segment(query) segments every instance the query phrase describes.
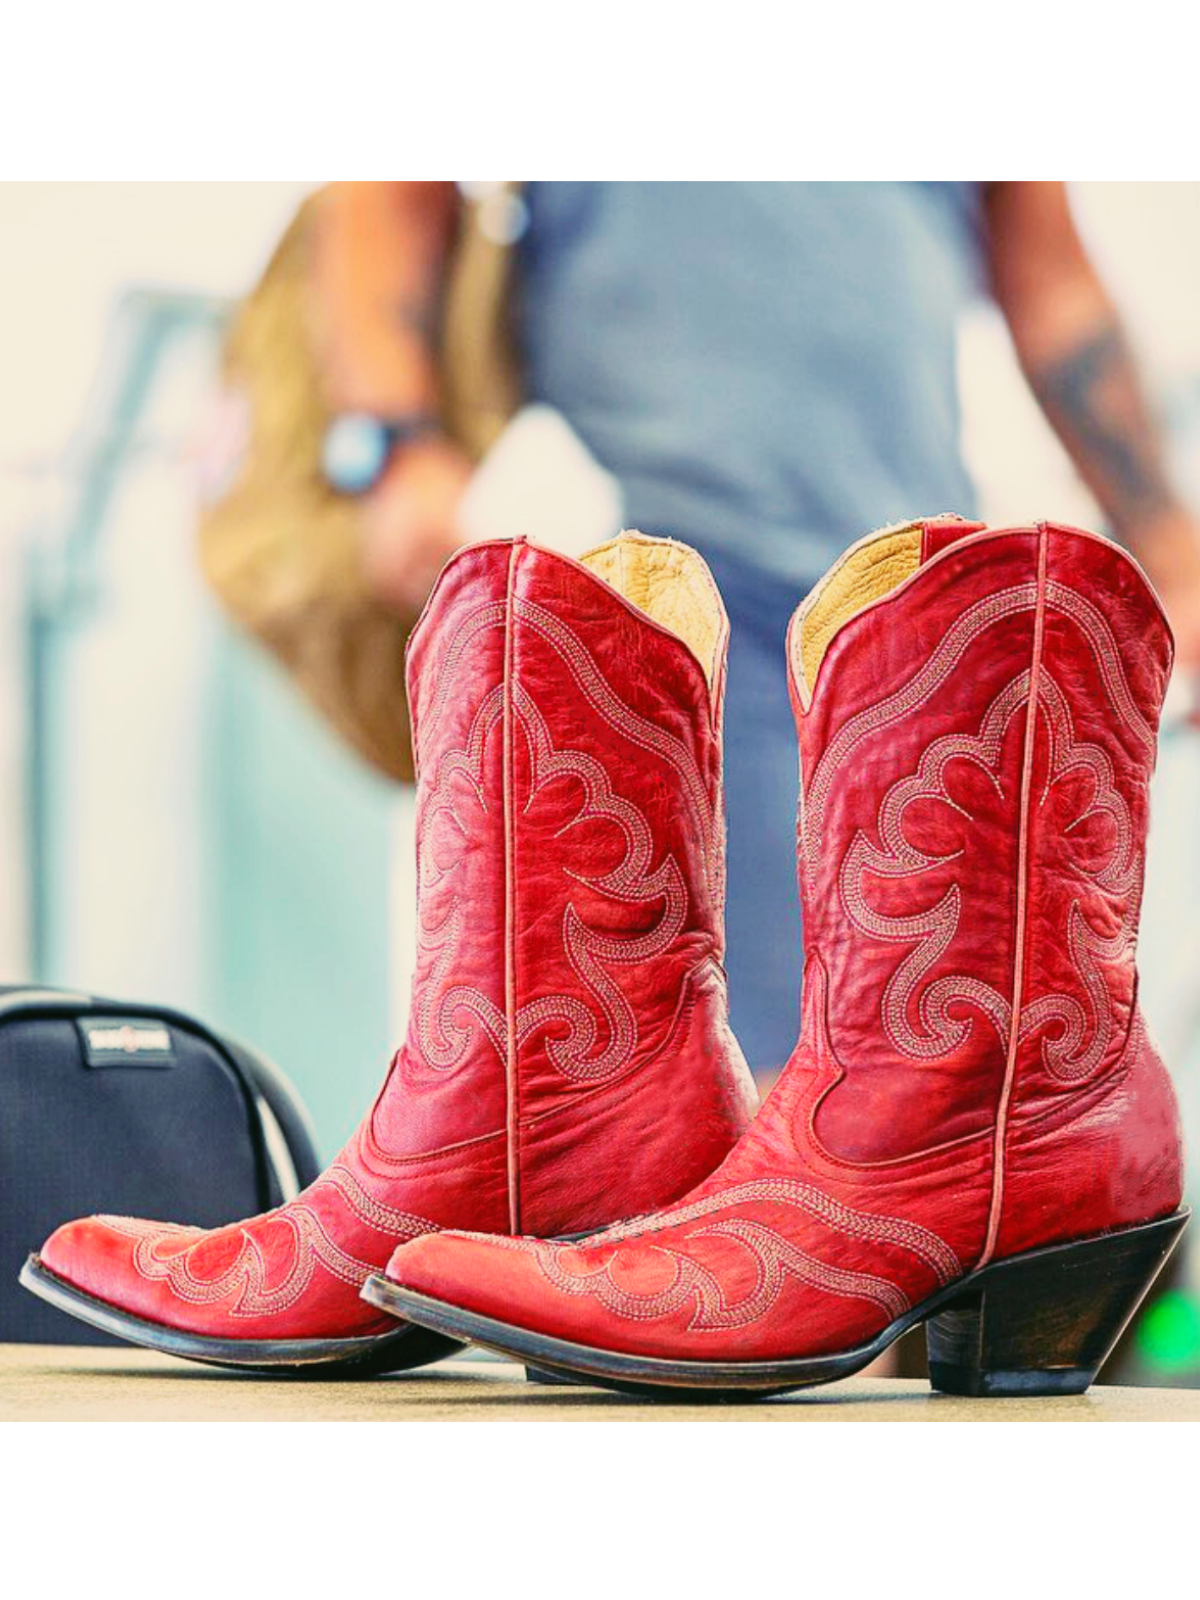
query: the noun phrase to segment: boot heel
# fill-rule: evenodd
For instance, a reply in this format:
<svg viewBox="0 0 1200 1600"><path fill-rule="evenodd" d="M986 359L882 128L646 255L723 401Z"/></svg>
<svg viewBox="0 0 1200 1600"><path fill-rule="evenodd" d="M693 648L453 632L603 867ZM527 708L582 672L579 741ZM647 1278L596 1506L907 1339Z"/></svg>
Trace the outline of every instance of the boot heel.
<svg viewBox="0 0 1200 1600"><path fill-rule="evenodd" d="M964 1296L928 1320L926 1327L931 1386L946 1393L971 1396L1078 1394L1087 1390L1175 1246L1190 1213L1184 1211L1166 1219L1108 1235L1031 1252L987 1266L964 1286Z"/></svg>

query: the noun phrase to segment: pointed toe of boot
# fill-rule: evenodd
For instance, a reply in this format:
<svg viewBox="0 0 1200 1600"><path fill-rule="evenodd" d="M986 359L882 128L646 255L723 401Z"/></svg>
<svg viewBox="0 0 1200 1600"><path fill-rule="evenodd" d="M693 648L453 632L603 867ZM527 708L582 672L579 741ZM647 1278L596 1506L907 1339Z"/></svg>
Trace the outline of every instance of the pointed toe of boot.
<svg viewBox="0 0 1200 1600"><path fill-rule="evenodd" d="M42 1267L73 1288L97 1298L121 1303L121 1289L132 1268L134 1241L120 1232L104 1216L92 1216L63 1223L44 1243L37 1257Z"/></svg>
<svg viewBox="0 0 1200 1600"><path fill-rule="evenodd" d="M372 1264L345 1256L299 1205L212 1230L121 1216L91 1216L63 1224L27 1262L21 1274L22 1285L58 1309L109 1334L166 1353L227 1366L266 1369L320 1366L350 1370L390 1370L447 1353L447 1342L406 1338L391 1318L364 1304L357 1291Z"/></svg>
<svg viewBox="0 0 1200 1600"><path fill-rule="evenodd" d="M617 1351L627 1349L659 1357L679 1343L693 1311L686 1265L639 1241L592 1244L447 1232L414 1241L396 1250L383 1277L371 1280L366 1297L410 1321L484 1345L524 1360L537 1352L527 1342L547 1339L590 1348Z"/></svg>
<svg viewBox="0 0 1200 1600"><path fill-rule="evenodd" d="M428 1299L453 1305L483 1316L506 1319L513 1310L514 1280L519 1282L533 1265L523 1248L530 1241L452 1231L424 1236L399 1246L390 1259L383 1275L390 1284Z"/></svg>
<svg viewBox="0 0 1200 1600"><path fill-rule="evenodd" d="M37 1268L76 1294L129 1315L155 1320L156 1308L147 1292L150 1286L137 1266L137 1253L141 1240L166 1236L199 1238L199 1230L180 1228L170 1224L131 1219L91 1216L64 1223L46 1240L35 1258Z"/></svg>
<svg viewBox="0 0 1200 1600"><path fill-rule="evenodd" d="M89 1287L89 1266L93 1260L93 1244L99 1244L104 1230L95 1217L71 1220L57 1228L43 1244L37 1254L36 1259L43 1268L75 1287L85 1289Z"/></svg>
<svg viewBox="0 0 1200 1600"><path fill-rule="evenodd" d="M427 1314L429 1326L442 1327L465 1314L472 1324L466 1336L486 1345L490 1331L514 1329L540 1332L550 1329L559 1337L580 1338L588 1332L579 1306L555 1293L544 1268L542 1254L552 1247L538 1240L448 1231L403 1244L393 1255L382 1278L375 1278L369 1298L400 1316L409 1317L410 1296L420 1297L419 1313L409 1319L420 1323Z"/></svg>

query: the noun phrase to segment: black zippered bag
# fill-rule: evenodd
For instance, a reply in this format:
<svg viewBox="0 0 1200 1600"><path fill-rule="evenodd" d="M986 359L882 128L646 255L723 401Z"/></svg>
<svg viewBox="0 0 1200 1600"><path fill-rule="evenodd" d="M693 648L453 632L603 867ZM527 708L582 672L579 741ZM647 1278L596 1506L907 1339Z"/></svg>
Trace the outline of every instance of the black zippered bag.
<svg viewBox="0 0 1200 1600"><path fill-rule="evenodd" d="M172 1008L107 1000L72 991L0 985L0 1342L111 1344L117 1342L36 1298L18 1286L20 1266L59 1224L98 1212L213 1227L255 1214L287 1200L317 1175L318 1163L305 1109L282 1072L257 1051L212 1031L196 1019Z"/></svg>

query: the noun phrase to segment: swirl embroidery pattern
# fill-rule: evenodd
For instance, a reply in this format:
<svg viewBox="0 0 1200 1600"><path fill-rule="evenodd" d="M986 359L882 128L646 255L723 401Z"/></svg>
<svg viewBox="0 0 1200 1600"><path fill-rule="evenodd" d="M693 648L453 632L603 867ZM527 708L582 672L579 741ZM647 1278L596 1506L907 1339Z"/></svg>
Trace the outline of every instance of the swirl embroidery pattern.
<svg viewBox="0 0 1200 1600"><path fill-rule="evenodd" d="M555 1068L573 1082L601 1083L617 1076L632 1059L638 1043L637 1016L607 967L648 963L670 948L685 925L689 897L683 874L670 851L654 866L652 832L640 808L614 792L603 764L584 750L556 748L544 715L520 682L511 684L511 721L527 742L529 780L521 814L527 815L544 786L566 776L576 779L582 793L577 811L556 833L559 840L586 821L603 818L615 824L624 838L624 853L614 868L594 877L562 870L613 902L662 905L655 925L640 935L623 937L589 927L571 902L566 905L561 932L567 959L591 1005L576 995L554 992L518 1006L512 1027L518 1049L537 1031L559 1025L566 1028L547 1041L547 1053ZM435 828L450 827L467 843L472 835L462 809L464 798L481 816L489 815L484 763L504 717L505 685L489 690L473 716L464 747L440 755L418 827L419 951L430 963L414 1009L417 1037L424 1060L437 1069L450 1070L462 1061L479 1030L504 1060L508 1029L503 1008L475 985L448 983L466 932L466 896L457 893L451 880L465 852L444 868L427 841ZM531 602L513 599L514 612L548 642L570 670L586 702L619 734L664 759L677 775L687 802L690 822L703 844L703 858L711 870L713 818L707 791L692 754L681 741L637 715L615 695L572 630ZM504 626L504 608L490 605L466 619L459 638L474 638L483 628ZM458 651L445 666L430 710L446 704L449 678L464 654ZM429 914L434 896L446 902L435 921Z"/></svg>
<svg viewBox="0 0 1200 1600"><path fill-rule="evenodd" d="M377 1271L396 1244L436 1230L435 1224L417 1216L386 1206L369 1195L349 1169L337 1163L305 1193L310 1201L322 1190L334 1191L360 1222L383 1238L376 1260L366 1261L345 1252L332 1240L318 1211L302 1196L281 1209L252 1221L289 1229L292 1235L287 1271L268 1287L269 1266L258 1238L246 1227L216 1231L241 1234L237 1256L215 1276L196 1270L195 1255L203 1246L210 1249L215 1233L138 1219L107 1216L98 1218L113 1231L136 1241L133 1259L135 1270L147 1281L163 1281L177 1297L192 1304L210 1306L231 1298L230 1317L268 1316L288 1309L306 1292L318 1264L340 1280L358 1289L370 1273Z"/></svg>
<svg viewBox="0 0 1200 1600"><path fill-rule="evenodd" d="M974 1026L969 1016L950 1016L950 1004L965 1002L977 1007L1005 1045L1012 1025L1012 999L975 977L955 972L925 984L929 972L954 944L962 912L962 886L953 881L935 905L904 915L889 915L870 904L868 879L910 879L944 869L964 852L932 855L904 833L905 810L917 799L934 800L971 822L975 819L948 793L945 775L951 761L967 762L987 777L999 799L1015 806L1018 797L1004 795L999 770L1001 751L1009 725L1030 701L1030 671L1013 677L988 706L977 734L947 734L926 747L914 772L890 785L879 804L874 839L857 832L838 870L838 892L845 915L864 935L912 946L885 986L881 1002L882 1024L898 1051L917 1060L941 1059L963 1044ZM1138 907L1138 855L1128 803L1118 790L1111 760L1100 746L1076 739L1067 697L1045 667L1039 678L1036 711L1049 743L1047 777L1035 806L1044 814L1066 778L1082 772L1087 778L1087 802L1060 831L1064 839L1095 815L1111 823L1112 843L1099 866L1083 861L1080 871L1121 906L1121 923L1114 934L1100 934L1089 923L1078 895L1067 908L1065 943L1084 999L1058 991L1026 1000L1020 1017L1020 1038L1059 1024L1042 1038L1042 1058L1050 1074L1068 1083L1086 1077L1107 1057L1118 1022L1099 961L1119 962L1132 950ZM1084 632L1118 717L1140 744L1154 736L1134 704L1113 638L1103 618L1075 592L1053 583L1047 585L1047 602L1068 614ZM970 612L946 635L956 661L970 641L960 629ZM912 684L883 704L907 706L927 697L926 685L915 701ZM854 744L880 724L866 711L846 726L862 725ZM969 631L973 637L994 618L978 616Z"/></svg>
<svg viewBox="0 0 1200 1600"><path fill-rule="evenodd" d="M910 1307L909 1296L884 1277L834 1266L803 1250L786 1235L754 1218L726 1214L693 1231L686 1242L711 1238L736 1239L755 1263L755 1286L739 1299L729 1300L717 1274L680 1246L663 1244L653 1246L672 1266L672 1277L665 1287L641 1294L616 1283L611 1273L612 1258L587 1269L570 1265L573 1247L512 1240L513 1245L530 1247L545 1277L563 1294L594 1296L607 1310L627 1320L652 1321L693 1306L688 1331L709 1331L745 1327L770 1312L790 1277L830 1294L869 1300L894 1319ZM854 1210L799 1179L771 1178L744 1183L700 1201L670 1209L647 1224L632 1223L609 1230L585 1243L588 1251L678 1227L742 1205L778 1204L790 1206L853 1239L902 1248L917 1256L943 1286L962 1274L958 1256L936 1233L908 1220Z"/></svg>

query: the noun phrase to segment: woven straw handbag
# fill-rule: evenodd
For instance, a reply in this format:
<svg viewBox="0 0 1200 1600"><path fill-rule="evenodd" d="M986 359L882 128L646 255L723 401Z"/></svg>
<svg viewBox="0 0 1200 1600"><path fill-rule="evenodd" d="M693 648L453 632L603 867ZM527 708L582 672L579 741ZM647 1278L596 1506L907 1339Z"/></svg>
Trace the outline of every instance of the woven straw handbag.
<svg viewBox="0 0 1200 1600"><path fill-rule="evenodd" d="M413 760L403 672L404 649L416 615L401 616L371 596L360 568L359 502L332 492L321 473L320 452L330 413L321 398L320 376L310 337L308 305L311 246L321 194L306 199L277 247L258 285L236 311L226 334L222 363L225 386L247 407L249 433L232 481L200 514L200 557L207 580L237 624L265 645L287 670L300 690L346 741L375 768L395 781L413 778ZM440 356L445 431L478 460L517 406L517 381L506 324L511 251L479 226L478 205L464 200L445 294Z"/></svg>

